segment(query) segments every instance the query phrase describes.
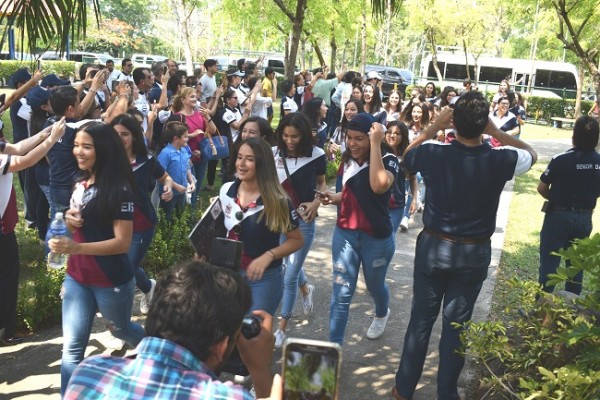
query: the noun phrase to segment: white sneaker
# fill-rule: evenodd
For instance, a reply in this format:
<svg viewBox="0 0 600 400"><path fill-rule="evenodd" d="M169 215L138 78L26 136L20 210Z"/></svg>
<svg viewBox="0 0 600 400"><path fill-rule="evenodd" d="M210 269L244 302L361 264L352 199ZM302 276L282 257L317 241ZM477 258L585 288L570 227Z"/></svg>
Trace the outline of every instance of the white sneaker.
<svg viewBox="0 0 600 400"><path fill-rule="evenodd" d="M286 336L285 332L279 329L278 328L274 335L275 337L275 348L281 348L286 338Z"/></svg>
<svg viewBox="0 0 600 400"><path fill-rule="evenodd" d="M386 316L382 318L375 317L367 332L366 337L369 339L376 339L380 337L384 333L388 319L390 315L390 310L388 307L388 311Z"/></svg>
<svg viewBox="0 0 600 400"><path fill-rule="evenodd" d="M409 218L405 216L401 219L400 226L401 231L406 231L408 230Z"/></svg>
<svg viewBox="0 0 600 400"><path fill-rule="evenodd" d="M140 303L140 312L145 315L148 313L151 302L156 284L156 282L154 279L150 279L151 284L151 288L149 292L145 294L142 294L141 300Z"/></svg>
<svg viewBox="0 0 600 400"><path fill-rule="evenodd" d="M312 312L313 308L313 293L315 288L313 284L308 284L307 286L308 290L308 294L306 296L302 295L303 311L304 315L308 315Z"/></svg>

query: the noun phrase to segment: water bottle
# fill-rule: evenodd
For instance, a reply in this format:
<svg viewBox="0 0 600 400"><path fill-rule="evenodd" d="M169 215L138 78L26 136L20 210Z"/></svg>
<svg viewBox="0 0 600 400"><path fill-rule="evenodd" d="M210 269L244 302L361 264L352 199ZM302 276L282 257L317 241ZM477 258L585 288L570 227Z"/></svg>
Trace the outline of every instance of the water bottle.
<svg viewBox="0 0 600 400"><path fill-rule="evenodd" d="M62 212L57 212L54 218L49 227L50 231L50 238L59 238L67 236L67 227ZM65 267L68 259L68 255L59 253L50 252L48 255L48 266L53 269L60 269Z"/></svg>

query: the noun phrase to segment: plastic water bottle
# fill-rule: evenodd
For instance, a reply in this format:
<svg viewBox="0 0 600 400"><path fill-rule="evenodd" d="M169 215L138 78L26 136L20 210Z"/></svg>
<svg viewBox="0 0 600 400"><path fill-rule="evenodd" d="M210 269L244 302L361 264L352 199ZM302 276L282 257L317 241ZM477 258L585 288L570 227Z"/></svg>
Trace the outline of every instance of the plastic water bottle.
<svg viewBox="0 0 600 400"><path fill-rule="evenodd" d="M67 227L62 212L57 212L54 218L49 227L50 231L50 238L59 238L67 236ZM68 259L68 255L59 253L50 252L48 255L48 266L53 269L60 269L65 267Z"/></svg>

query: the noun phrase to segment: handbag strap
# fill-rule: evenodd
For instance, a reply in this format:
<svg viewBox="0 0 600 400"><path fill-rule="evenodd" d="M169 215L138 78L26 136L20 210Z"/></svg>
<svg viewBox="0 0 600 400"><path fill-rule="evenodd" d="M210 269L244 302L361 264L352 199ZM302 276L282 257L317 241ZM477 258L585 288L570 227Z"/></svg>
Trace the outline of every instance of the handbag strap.
<svg viewBox="0 0 600 400"><path fill-rule="evenodd" d="M283 162L285 172L290 184L289 186L292 193L290 193L290 197L295 208L298 208L300 204L295 188L293 186L290 173L287 165L286 158L282 153L280 149L279 154Z"/></svg>
<svg viewBox="0 0 600 400"><path fill-rule="evenodd" d="M222 146L226 145L225 144L223 140L223 138L216 124L214 124L215 126L215 130ZM209 135L208 137L211 145L214 146L212 139L212 136L214 135Z"/></svg>

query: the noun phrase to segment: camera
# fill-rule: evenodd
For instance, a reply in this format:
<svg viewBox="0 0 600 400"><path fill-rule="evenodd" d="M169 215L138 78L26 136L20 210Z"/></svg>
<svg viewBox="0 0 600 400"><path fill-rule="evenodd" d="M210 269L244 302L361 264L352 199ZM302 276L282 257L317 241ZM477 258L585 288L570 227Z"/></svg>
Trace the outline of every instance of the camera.
<svg viewBox="0 0 600 400"><path fill-rule="evenodd" d="M242 322L241 331L242 335L247 339L251 339L259 335L261 328L261 318L255 315L251 315L245 316Z"/></svg>

